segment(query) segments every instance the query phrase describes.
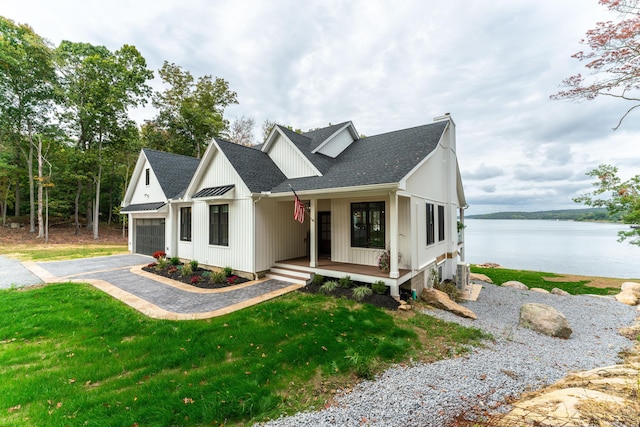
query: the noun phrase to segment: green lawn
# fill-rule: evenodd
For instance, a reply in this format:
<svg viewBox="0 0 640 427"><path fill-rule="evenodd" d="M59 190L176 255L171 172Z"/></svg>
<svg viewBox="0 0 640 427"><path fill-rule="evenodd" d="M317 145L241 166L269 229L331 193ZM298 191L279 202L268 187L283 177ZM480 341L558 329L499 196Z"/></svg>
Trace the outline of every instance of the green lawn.
<svg viewBox="0 0 640 427"><path fill-rule="evenodd" d="M7 255L22 261L46 261L72 259L119 254L125 253L129 253L126 244L97 244L75 245L58 244L54 245L41 243L37 244L7 244L0 245L0 255Z"/></svg>
<svg viewBox="0 0 640 427"><path fill-rule="evenodd" d="M545 272L541 272L522 270L516 270L501 268L483 268L475 265L471 265L471 272L476 273L483 274L489 277L494 283L499 285L508 281L514 280L525 284L530 288L535 287L545 289L550 291L554 288L562 289L574 295L583 294L612 295L620 292L620 288L608 288L588 286L592 280L588 278L578 281L564 281L548 280L548 278L561 278L563 275Z"/></svg>
<svg viewBox="0 0 640 427"><path fill-rule="evenodd" d="M464 328L420 314L393 314L371 306L323 296L294 293L218 318L200 321L163 321L150 319L88 285L66 283L25 290L14 289L0 292L0 426L99 426L242 425L305 409L321 408L336 388L346 386L361 377L369 377L392 363L418 359L435 360L463 352L467 344L478 343L484 336L479 330Z"/></svg>

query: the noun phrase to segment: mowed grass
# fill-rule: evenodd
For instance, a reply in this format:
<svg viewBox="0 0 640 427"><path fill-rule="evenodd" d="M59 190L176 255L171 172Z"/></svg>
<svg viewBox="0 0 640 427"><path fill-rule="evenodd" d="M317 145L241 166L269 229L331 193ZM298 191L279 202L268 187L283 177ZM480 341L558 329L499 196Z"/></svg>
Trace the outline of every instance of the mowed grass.
<svg viewBox="0 0 640 427"><path fill-rule="evenodd" d="M112 255L124 253L128 253L128 249L126 244L89 244L85 245L59 244L12 244L8 245L0 245L0 255L6 255L22 261L48 261Z"/></svg>
<svg viewBox="0 0 640 427"><path fill-rule="evenodd" d="M616 294L620 292L619 288L598 287L588 286L593 280L585 276L585 280L569 281L562 281L563 275L545 272L540 272L524 270L516 270L501 268L485 268L471 265L471 272L487 275L496 284L500 285L508 281L518 281L526 285L530 288L534 287L545 289L550 291L554 288L558 288L564 290L573 295L584 294L607 295Z"/></svg>
<svg viewBox="0 0 640 427"><path fill-rule="evenodd" d="M476 329L468 329L421 314L394 314L372 306L324 296L293 293L222 317L196 321L166 321L150 319L88 285L66 283L22 290L13 289L0 292L0 426L157 426L244 425L307 409L320 409L337 389L351 387L359 377L369 377L393 363L419 359L431 361L460 353L487 336Z"/></svg>

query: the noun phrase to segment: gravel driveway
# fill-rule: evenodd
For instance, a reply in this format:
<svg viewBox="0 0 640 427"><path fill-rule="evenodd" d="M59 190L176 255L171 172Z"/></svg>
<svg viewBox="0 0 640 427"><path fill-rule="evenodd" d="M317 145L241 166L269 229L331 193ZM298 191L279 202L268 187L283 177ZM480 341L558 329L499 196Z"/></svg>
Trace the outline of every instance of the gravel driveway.
<svg viewBox="0 0 640 427"><path fill-rule="evenodd" d="M4 256L0 256L0 289L5 289L13 287L19 287L39 284L43 283L42 280L35 275L29 270L23 266L21 262Z"/></svg>
<svg viewBox="0 0 640 427"><path fill-rule="evenodd" d="M616 333L619 328L632 325L638 312L636 307L627 306L611 299L589 296L560 296L500 287L485 283L477 301L463 303L478 315L478 320L463 319L442 310L428 311L434 316L468 326L478 327L492 334L495 339L484 348L476 349L468 356L450 359L434 363L392 368L375 380L361 383L350 393L337 396L335 405L319 411L302 413L270 422L266 426L444 426L457 414L474 407L487 408L497 403L503 403L506 396L515 396L525 391L539 389L564 377L569 371L585 370L620 362L619 351L632 346L633 342ZM547 304L556 308L566 316L573 330L571 337L567 340L545 336L517 326L521 304L532 302Z"/></svg>

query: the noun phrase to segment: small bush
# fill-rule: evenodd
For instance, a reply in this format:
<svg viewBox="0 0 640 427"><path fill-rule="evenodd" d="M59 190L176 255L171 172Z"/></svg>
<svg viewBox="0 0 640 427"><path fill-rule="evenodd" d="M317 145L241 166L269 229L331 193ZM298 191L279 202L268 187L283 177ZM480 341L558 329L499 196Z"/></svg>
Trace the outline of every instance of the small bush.
<svg viewBox="0 0 640 427"><path fill-rule="evenodd" d="M166 253L163 251L157 251L153 253L152 257L156 259L157 260L163 259L166 257Z"/></svg>
<svg viewBox="0 0 640 427"><path fill-rule="evenodd" d="M339 286L342 288L348 289L348 288L352 287L353 283L350 277L350 276L347 275L339 279Z"/></svg>
<svg viewBox="0 0 640 427"><path fill-rule="evenodd" d="M157 262L154 262L150 263L146 266L149 268L153 268L157 266L158 265Z"/></svg>
<svg viewBox="0 0 640 427"><path fill-rule="evenodd" d="M446 293L452 301L458 302L461 300L456 284L452 281L447 279L439 283L434 283L434 288L441 291Z"/></svg>
<svg viewBox="0 0 640 427"><path fill-rule="evenodd" d="M362 301L364 298L373 294L373 290L370 288L366 286L358 286L352 290L352 295L354 300L358 301Z"/></svg>
<svg viewBox="0 0 640 427"><path fill-rule="evenodd" d="M162 270L168 267L169 266L169 262L166 259L162 258L160 259L158 259L156 267L156 269L161 270Z"/></svg>
<svg viewBox="0 0 640 427"><path fill-rule="evenodd" d="M211 273L210 280L214 283L223 283L225 282L227 277L224 271L216 271Z"/></svg>
<svg viewBox="0 0 640 427"><path fill-rule="evenodd" d="M233 273L233 269L230 267L225 267L223 270L224 273L226 277L232 276Z"/></svg>
<svg viewBox="0 0 640 427"><path fill-rule="evenodd" d="M323 284L324 280L324 276L318 274L314 274L312 282L315 285L319 285Z"/></svg>
<svg viewBox="0 0 640 427"><path fill-rule="evenodd" d="M172 257L170 260L170 264L176 266L180 264L181 263L179 258L177 257Z"/></svg>
<svg viewBox="0 0 640 427"><path fill-rule="evenodd" d="M183 264L181 271L181 275L184 277L190 277L193 272L190 264L185 264L184 266Z"/></svg>
<svg viewBox="0 0 640 427"><path fill-rule="evenodd" d="M372 289L376 294L380 294L381 295L385 294L387 290L387 286L384 282L380 280L375 282L371 285Z"/></svg>
<svg viewBox="0 0 640 427"><path fill-rule="evenodd" d="M232 275L227 278L227 283L231 285L237 284L235 283L240 279L239 277L235 275Z"/></svg>
<svg viewBox="0 0 640 427"><path fill-rule="evenodd" d="M175 266L170 266L169 268L168 266L167 273L172 274L178 271L178 268Z"/></svg>
<svg viewBox="0 0 640 427"><path fill-rule="evenodd" d="M189 262L190 268L191 266L192 271L195 271L198 267L199 264L197 260L192 260Z"/></svg>
<svg viewBox="0 0 640 427"><path fill-rule="evenodd" d="M191 284L196 284L202 281L202 277L198 275L193 275L190 279Z"/></svg>
<svg viewBox="0 0 640 427"><path fill-rule="evenodd" d="M211 277L212 274L211 271L206 270L206 271L203 272L202 275L203 278L207 278Z"/></svg>
<svg viewBox="0 0 640 427"><path fill-rule="evenodd" d="M319 292L323 294L328 294L332 292L338 287L338 283L335 281L327 281L319 288Z"/></svg>

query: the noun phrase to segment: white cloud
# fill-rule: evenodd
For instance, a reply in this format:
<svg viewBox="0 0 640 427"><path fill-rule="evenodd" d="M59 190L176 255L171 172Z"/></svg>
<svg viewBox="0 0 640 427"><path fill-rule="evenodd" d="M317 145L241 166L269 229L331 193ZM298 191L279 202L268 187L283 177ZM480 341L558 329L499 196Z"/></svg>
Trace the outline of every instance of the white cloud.
<svg viewBox="0 0 640 427"><path fill-rule="evenodd" d="M228 79L241 104L228 109L228 117L253 116L258 126L268 118L303 129L352 120L359 132L369 135L431 122L432 118L450 111L457 125L458 154L471 214L496 210L534 210L542 207L577 207L570 198L590 188L590 179L583 174L601 163L617 163L623 176L638 174L640 125L632 115L615 134L611 129L629 106L611 98L579 103L548 100L565 77L583 71L583 66L569 56L582 48L578 42L595 22L616 18L594 0L498 0L491 2L364 1L318 0L231 1L181 0L82 2L78 0L23 0L3 3L1 14L18 22L26 22L55 45L64 39L100 44L115 50L124 44L136 45L155 71L167 60L183 67L196 76L211 75ZM151 118L154 110L147 108L135 112L137 119Z"/></svg>

